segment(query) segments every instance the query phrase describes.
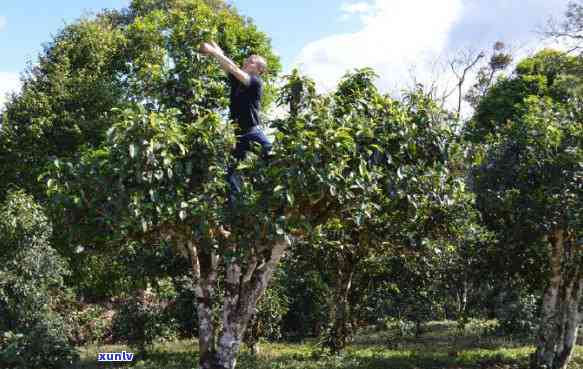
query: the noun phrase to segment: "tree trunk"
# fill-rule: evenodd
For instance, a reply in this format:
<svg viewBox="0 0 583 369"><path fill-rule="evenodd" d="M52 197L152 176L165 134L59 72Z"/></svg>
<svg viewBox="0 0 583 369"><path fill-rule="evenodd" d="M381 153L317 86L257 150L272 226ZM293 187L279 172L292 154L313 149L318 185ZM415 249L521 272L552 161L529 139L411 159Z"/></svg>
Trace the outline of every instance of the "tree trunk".
<svg viewBox="0 0 583 369"><path fill-rule="evenodd" d="M332 352L338 352L345 348L351 336L350 317L350 310L349 297L354 270L353 259L350 255L337 254L337 258L338 264L335 287L334 299L331 306L332 331L328 340L328 346Z"/></svg>
<svg viewBox="0 0 583 369"><path fill-rule="evenodd" d="M288 239L276 241L272 246L269 258L259 264L259 256L265 250L259 250L251 253L245 273L241 272L240 260L234 260L228 265L225 285L225 302L223 306L223 329L219 340L217 352L218 368L223 369L234 369L236 364L236 357L241 345L246 328L250 320L255 313L258 301L266 289L278 263L290 243Z"/></svg>
<svg viewBox="0 0 583 369"><path fill-rule="evenodd" d="M571 357L577 338L579 314L579 304L583 295L583 268L581 264L581 245L576 245L572 242L565 240L564 230L556 230L549 239L551 246L551 276L543 298L542 314L539 333L536 342L537 349L531 359L531 369L565 369Z"/></svg>
<svg viewBox="0 0 583 369"><path fill-rule="evenodd" d="M460 310L459 312L460 316L465 316L467 308L468 294L468 283L466 278L462 283L461 303Z"/></svg>
<svg viewBox="0 0 583 369"><path fill-rule="evenodd" d="M218 263L218 259L215 254L205 255L198 251L194 242L188 241L187 247L191 261L192 268L194 276L195 290L199 328L199 361L200 369L214 369L216 361L215 354L215 328L212 316L212 311L215 291L216 279L216 268Z"/></svg>
<svg viewBox="0 0 583 369"><path fill-rule="evenodd" d="M291 242L287 239L275 241L268 245L251 250L249 258L244 261L236 257L228 260L226 266L225 290L224 303L221 310L222 328L218 339L212 316L218 262L218 258L214 252L207 254L200 252L193 242L188 242L187 246L195 278L195 290L197 298L197 308L199 320L199 348L200 354L199 369L235 369L237 356L240 349L246 327L254 313L259 299L265 290L281 257ZM236 245L227 246L227 251L236 252ZM247 265L243 271L241 265Z"/></svg>
<svg viewBox="0 0 583 369"><path fill-rule="evenodd" d="M250 319L248 326L243 339L245 344L251 352L255 356L259 354L260 350L259 342L260 334L260 323L255 313Z"/></svg>
<svg viewBox="0 0 583 369"><path fill-rule="evenodd" d="M245 318L240 308L239 301L241 289L241 261L233 258L226 267L225 290L224 304L222 310L222 318L223 328L219 339L217 351L217 356L219 368L230 369L235 367L237 354L240 348L245 329L244 322ZM234 253L237 250L234 244L227 250Z"/></svg>

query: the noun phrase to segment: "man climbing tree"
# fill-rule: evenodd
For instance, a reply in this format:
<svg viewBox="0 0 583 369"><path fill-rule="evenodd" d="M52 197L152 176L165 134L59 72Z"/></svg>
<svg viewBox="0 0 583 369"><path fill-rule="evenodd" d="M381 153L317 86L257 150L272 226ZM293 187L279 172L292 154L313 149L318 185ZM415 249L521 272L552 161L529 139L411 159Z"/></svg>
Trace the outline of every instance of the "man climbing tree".
<svg viewBox="0 0 583 369"><path fill-rule="evenodd" d="M203 43L200 48L201 53L212 56L218 61L221 67L228 75L231 89L230 94L230 117L237 125L236 129L237 141L234 153L236 161L228 170L227 179L231 188L230 199L232 204L235 193L239 193L241 189L241 183L235 171L238 162L244 159L250 148L251 142L258 142L262 147L262 157L266 159L272 145L260 128L261 121L259 116L260 102L263 92L263 82L260 75L266 71L267 65L265 59L258 55L252 55L245 60L243 68L239 68L232 60L225 56L222 50L214 41Z"/></svg>

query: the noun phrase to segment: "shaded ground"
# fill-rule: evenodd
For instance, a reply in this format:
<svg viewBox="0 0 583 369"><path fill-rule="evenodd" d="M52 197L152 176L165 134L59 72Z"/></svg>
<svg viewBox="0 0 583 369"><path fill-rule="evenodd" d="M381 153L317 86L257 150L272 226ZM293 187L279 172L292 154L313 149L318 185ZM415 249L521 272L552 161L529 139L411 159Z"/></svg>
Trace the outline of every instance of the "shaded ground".
<svg viewBox="0 0 583 369"><path fill-rule="evenodd" d="M329 356L321 354L314 342L307 342L299 344L282 343L262 344L260 356L254 357L244 350L240 357L238 368L245 369L523 369L527 368L528 357L534 350L529 342L503 337L487 336L488 322L482 322L471 325L464 331L458 331L454 322L435 322L430 324L420 338L400 337L396 329L377 331L370 329L363 330L356 338L352 345L341 356ZM112 368L171 369L197 369L196 341L185 340L177 342L157 344L147 358L138 357L130 364L98 363L97 352L136 352L124 346L89 346L81 349L82 360L76 368L83 369ZM575 356L568 369L583 369L583 346L577 346Z"/></svg>

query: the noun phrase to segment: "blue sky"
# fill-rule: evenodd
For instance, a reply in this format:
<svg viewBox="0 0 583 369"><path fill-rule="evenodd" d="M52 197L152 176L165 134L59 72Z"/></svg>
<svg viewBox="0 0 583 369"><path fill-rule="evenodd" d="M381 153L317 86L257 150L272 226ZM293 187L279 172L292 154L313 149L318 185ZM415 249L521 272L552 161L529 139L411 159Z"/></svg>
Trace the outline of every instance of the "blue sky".
<svg viewBox="0 0 583 369"><path fill-rule="evenodd" d="M428 82L440 78L444 85L452 81L442 62L465 48L473 51L487 49L497 40L506 41L518 55L526 55L543 46L540 38L534 31L551 16L559 16L564 12L567 0L280 0L276 1L258 0L230 0L242 14L252 17L258 26L271 37L274 49L281 57L285 72L296 66L315 79L320 90L329 90L348 69L367 66L373 67L380 75L378 82L381 89L393 92L414 80ZM19 89L18 75L30 59L34 62L44 43L62 27L83 15L105 8L120 8L126 6L130 0L0 0L0 42L2 52L0 60L0 107L5 91Z"/></svg>
<svg viewBox="0 0 583 369"><path fill-rule="evenodd" d="M84 14L98 11L105 8L122 8L128 4L128 0L55 0L51 1L29 0L0 0L0 43L2 50L0 61L0 72L20 72L24 67L26 60L34 59L42 49L42 44L48 41L66 23L72 22ZM339 20L342 13L337 0L301 0L272 2L264 0L233 0L232 2L242 14L252 17L261 29L268 33L272 39L274 46L280 54L285 65L289 65L307 42L340 32L356 30L358 25L356 21L348 22Z"/></svg>
<svg viewBox="0 0 583 369"><path fill-rule="evenodd" d="M3 20L0 25L4 24L0 31L0 42L2 53L0 60L0 72L20 72L25 66L27 60L34 60L42 48L43 43L50 41L51 35L56 33L67 22L72 22L86 12L99 10L105 8L120 8L128 2L124 0L55 0L51 1L29 0L0 0L0 16Z"/></svg>

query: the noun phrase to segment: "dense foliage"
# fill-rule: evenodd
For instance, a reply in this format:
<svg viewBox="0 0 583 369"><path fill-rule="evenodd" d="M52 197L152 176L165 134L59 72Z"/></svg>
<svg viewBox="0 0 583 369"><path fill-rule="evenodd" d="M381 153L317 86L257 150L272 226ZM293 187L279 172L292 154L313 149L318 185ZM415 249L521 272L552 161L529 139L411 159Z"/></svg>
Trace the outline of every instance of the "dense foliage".
<svg viewBox="0 0 583 369"><path fill-rule="evenodd" d="M35 203L32 197L22 192L10 192L0 209L0 362L11 367L39 368L37 367L59 368L68 363L72 363L78 355L68 341L67 327L62 317L57 310L63 284L63 277L68 273L66 263L50 245L49 240L52 229L43 209Z"/></svg>
<svg viewBox="0 0 583 369"><path fill-rule="evenodd" d="M498 231L504 242L503 258L499 259L503 270L523 272L523 277L534 283L541 277L540 266L545 264L544 238L553 228L565 228L574 242L581 238L582 165L583 161L582 143L581 104L579 90L581 83L581 69L580 60L554 51L544 51L519 63L515 77L500 81L483 100L484 110L496 101L498 114L507 114L503 120L495 120L502 123L496 130L497 134L483 137L488 144L487 154L479 158L481 164L473 169L473 189L477 196L477 204L487 224ZM523 85L527 81L535 80L540 82L540 90L517 90L512 86ZM481 115L477 114L475 125L487 125ZM512 99L506 98L509 93L514 95Z"/></svg>
<svg viewBox="0 0 583 369"><path fill-rule="evenodd" d="M371 324L380 329L396 328L401 336L424 336L431 320L455 319L459 333L479 319L497 319L489 334L546 338L552 298L570 300L569 317L577 316L583 293L582 211L583 207L583 63L580 56L547 49L519 62L511 75L501 73L513 59L499 46L468 97L476 110L469 122L459 122L421 89L404 92L400 100L381 93L375 85L376 72L368 68L348 72L333 91L318 95L313 81L296 71L285 77L279 91L273 85L280 67L267 37L248 19L220 0L133 0L126 10L107 11L66 26L46 46L37 63L26 70L22 92L9 98L0 129L0 364L10 367L61 367L77 359L72 345L111 340L136 346L143 357L158 340L197 336L201 343L210 331L241 339L253 349L262 340L300 340L319 335L318 343L335 353L345 349L358 329ZM225 177L236 136L227 116L227 77L212 60L197 53L200 42L213 39L238 63L253 52L266 56L268 64L264 110L277 104L286 114L268 123L275 144L268 161L252 154L237 166L244 186L231 203ZM567 26L575 29L580 8L571 4ZM561 326L565 337L572 335L573 317L551 326ZM562 368L566 353L554 361L553 369ZM547 292L561 280L562 293Z"/></svg>
<svg viewBox="0 0 583 369"><path fill-rule="evenodd" d="M88 154L103 143L111 126L126 119L128 109L135 115L138 104L165 117L173 116L180 125L193 125L212 111L224 116L227 106L225 76L216 63L196 52L201 42L213 37L238 64L249 54L257 53L266 57L269 66L264 103L268 105L274 94L270 83L280 68L278 60L271 51L268 38L249 20L221 1L179 0L167 2L135 0L126 9L105 11L92 18L85 18L64 28L46 46L37 63L30 66L25 73L22 92L13 96L6 105L0 139L0 199L11 186L25 189L39 200L44 202L46 181L38 179L56 158L65 159ZM82 288L84 294L91 299L109 297L126 284L103 285L101 281L111 274L123 279L122 267L115 259L116 252L106 253L113 263L103 264L101 257L90 251L106 252L103 246L110 232L107 225L95 219L95 209L85 214L76 214L72 224L58 213L54 215L55 247L70 261L72 270L71 283ZM102 206L109 201L105 196L93 199ZM75 254L78 244L89 252ZM87 268L95 269L95 274L82 272Z"/></svg>

